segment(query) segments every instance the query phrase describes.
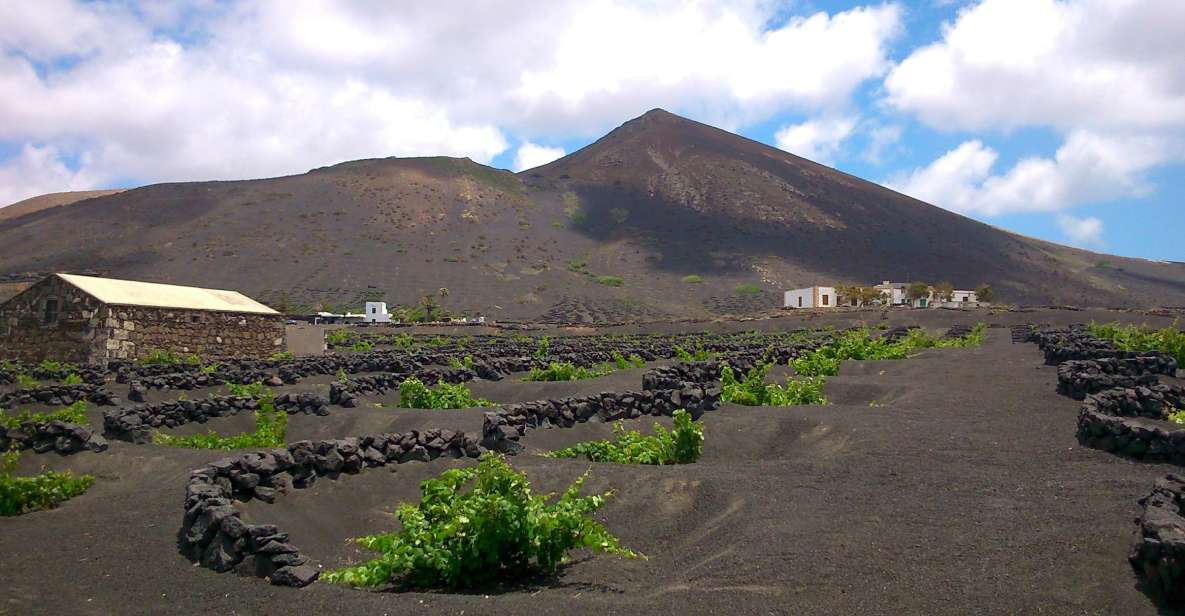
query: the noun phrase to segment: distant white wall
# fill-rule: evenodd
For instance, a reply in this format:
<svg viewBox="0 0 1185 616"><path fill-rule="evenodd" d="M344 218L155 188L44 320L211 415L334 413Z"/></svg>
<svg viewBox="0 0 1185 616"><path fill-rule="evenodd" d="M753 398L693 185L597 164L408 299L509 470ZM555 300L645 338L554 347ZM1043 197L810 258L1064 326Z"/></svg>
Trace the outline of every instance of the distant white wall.
<svg viewBox="0 0 1185 616"><path fill-rule="evenodd" d="M790 308L814 308L814 287L786 291L784 295L784 306Z"/></svg>
<svg viewBox="0 0 1185 616"><path fill-rule="evenodd" d="M790 308L829 308L836 307L837 298L835 287L821 287L817 286L792 290L784 292L784 306Z"/></svg>
<svg viewBox="0 0 1185 616"><path fill-rule="evenodd" d="M385 302L366 302L364 316L363 318L365 322L378 323L386 323L391 321Z"/></svg>

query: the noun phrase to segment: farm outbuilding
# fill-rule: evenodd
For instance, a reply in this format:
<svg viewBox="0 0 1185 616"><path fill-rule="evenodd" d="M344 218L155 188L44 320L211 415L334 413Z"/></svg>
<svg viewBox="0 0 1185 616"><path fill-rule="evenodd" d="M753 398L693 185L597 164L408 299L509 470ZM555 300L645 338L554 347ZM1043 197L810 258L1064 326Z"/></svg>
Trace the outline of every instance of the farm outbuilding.
<svg viewBox="0 0 1185 616"><path fill-rule="evenodd" d="M158 351L198 355L203 358L264 358L285 349L285 322L282 314L237 292L66 274L52 274L0 305L0 358L34 361L47 359L77 363L100 364L110 360L134 360Z"/></svg>

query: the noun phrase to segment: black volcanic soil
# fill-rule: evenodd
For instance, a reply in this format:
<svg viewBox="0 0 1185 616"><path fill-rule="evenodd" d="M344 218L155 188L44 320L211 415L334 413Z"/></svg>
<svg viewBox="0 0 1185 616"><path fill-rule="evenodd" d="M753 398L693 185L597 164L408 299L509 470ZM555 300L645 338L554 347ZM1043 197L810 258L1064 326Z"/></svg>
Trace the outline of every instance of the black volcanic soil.
<svg viewBox="0 0 1185 616"><path fill-rule="evenodd" d="M1152 614L1158 609L1139 589L1125 558L1138 502L1156 478L1174 467L1133 463L1077 444L1073 434L1078 403L1055 394L1055 369L1044 365L1036 346L1010 343L1008 329L992 328L982 348L926 351L914 359L891 362L848 362L826 388L834 406L781 408L724 407L705 416L706 452L698 464L667 467L622 466L540 458L533 452L606 435L605 423L529 432L523 441L531 449L511 462L528 474L538 492L557 490L591 467L588 489L617 491L598 517L630 547L649 555L649 561L578 557L555 582L492 594L370 593L318 583L299 591L192 566L176 550L181 494L190 469L221 454L115 443L103 454L23 456L24 471L43 465L95 473L100 478L90 492L51 511L0 520L0 614L213 613L262 614L324 613L561 614L851 614L949 613ZM330 567L363 557L346 538L394 528L388 513L398 502L418 497L417 483L460 461L440 461L373 470L288 495L272 506L254 501L243 506L250 521L277 523L306 554ZM344 436L367 430L435 425L479 430L480 411L416 411L333 407L331 417L293 417L293 438ZM1081 321L1081 313L1004 314L991 320ZM934 322L968 316L915 311L908 318ZM637 387L624 373L600 384ZM506 382L481 384L487 396L509 387ZM595 381L564 385L580 391L597 391Z"/></svg>

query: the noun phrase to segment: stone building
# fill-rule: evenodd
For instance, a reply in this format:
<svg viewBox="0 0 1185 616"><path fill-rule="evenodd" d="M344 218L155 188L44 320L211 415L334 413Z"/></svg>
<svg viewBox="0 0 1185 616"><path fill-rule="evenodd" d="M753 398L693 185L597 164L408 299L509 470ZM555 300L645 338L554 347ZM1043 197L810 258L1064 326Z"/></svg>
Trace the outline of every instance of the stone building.
<svg viewBox="0 0 1185 616"><path fill-rule="evenodd" d="M204 358L265 358L285 349L285 320L282 314L237 292L54 273L0 305L0 359L35 361L46 359L99 365L107 361L142 358L155 351L197 355Z"/></svg>

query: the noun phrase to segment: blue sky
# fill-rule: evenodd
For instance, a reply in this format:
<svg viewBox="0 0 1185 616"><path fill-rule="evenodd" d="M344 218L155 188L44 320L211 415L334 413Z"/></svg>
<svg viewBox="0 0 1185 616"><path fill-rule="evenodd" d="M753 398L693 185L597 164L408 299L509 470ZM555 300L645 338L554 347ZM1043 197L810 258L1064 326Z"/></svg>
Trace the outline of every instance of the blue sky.
<svg viewBox="0 0 1185 616"><path fill-rule="evenodd" d="M512 4L472 3L463 11L429 2L382 3L305 0L277 3L216 1L160 2L48 0L14 5L0 27L0 204L47 192L174 181L276 176L355 158L446 154L518 170L576 150L620 123L656 106L828 164L965 215L1026 235L1122 255L1185 261L1179 237L1185 228L1185 50L1185 3L1174 0L930 0L867 3L790 0L527 1Z"/></svg>

